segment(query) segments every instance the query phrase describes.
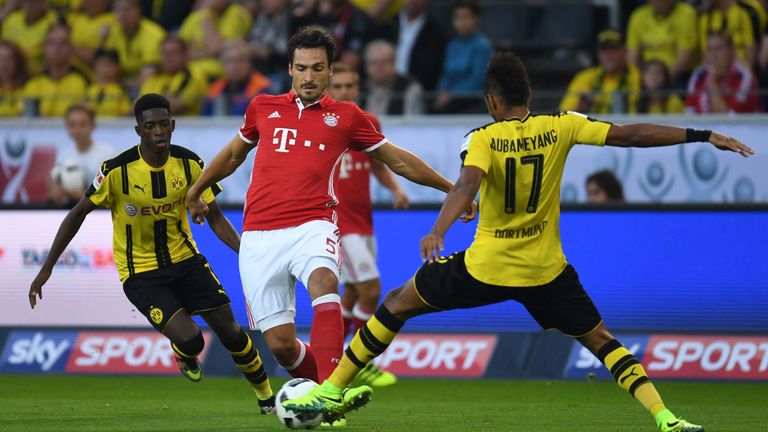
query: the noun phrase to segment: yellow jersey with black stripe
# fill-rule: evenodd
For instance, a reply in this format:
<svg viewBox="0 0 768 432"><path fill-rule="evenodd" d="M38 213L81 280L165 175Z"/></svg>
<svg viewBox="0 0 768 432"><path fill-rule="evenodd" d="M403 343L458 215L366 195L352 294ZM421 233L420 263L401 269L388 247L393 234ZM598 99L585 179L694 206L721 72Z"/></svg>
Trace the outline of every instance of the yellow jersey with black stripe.
<svg viewBox="0 0 768 432"><path fill-rule="evenodd" d="M139 146L132 147L111 160L105 161L92 184L86 192L86 196L95 204L110 209L113 223L113 253L121 282L135 274L165 267L192 257L199 253L191 234L185 200L188 189L199 177L203 169L204 163L193 151L171 144L169 158L161 168L152 167L142 159ZM216 185L203 192L202 199L210 204L221 189Z"/></svg>
<svg viewBox="0 0 768 432"><path fill-rule="evenodd" d="M479 221L474 240L464 256L468 272L476 279L487 284L518 287L543 285L550 282L566 267L566 259L562 249L559 230L561 180L568 152L575 143L604 145L610 124L592 119L576 112L559 112L554 114L528 115L521 119L513 118L495 122L473 130L465 136L462 145L463 165L479 167L485 174L480 189Z"/></svg>

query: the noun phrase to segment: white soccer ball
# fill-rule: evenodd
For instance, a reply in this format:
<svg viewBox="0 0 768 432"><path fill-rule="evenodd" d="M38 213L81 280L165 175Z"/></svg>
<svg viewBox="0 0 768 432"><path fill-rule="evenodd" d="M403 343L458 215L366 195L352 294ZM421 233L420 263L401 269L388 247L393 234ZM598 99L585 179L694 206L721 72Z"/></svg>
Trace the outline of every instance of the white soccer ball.
<svg viewBox="0 0 768 432"><path fill-rule="evenodd" d="M291 429L311 429L319 426L323 419L322 413L314 415L303 413L295 413L284 408L282 403L287 400L294 399L307 393L319 384L309 379L303 378L294 378L285 383L277 393L276 398L276 414L280 421L286 426Z"/></svg>
<svg viewBox="0 0 768 432"><path fill-rule="evenodd" d="M52 176L56 183L63 189L68 192L82 192L85 190L86 182L85 174L83 170L77 162L71 159L68 159L60 164L55 166L52 171Z"/></svg>

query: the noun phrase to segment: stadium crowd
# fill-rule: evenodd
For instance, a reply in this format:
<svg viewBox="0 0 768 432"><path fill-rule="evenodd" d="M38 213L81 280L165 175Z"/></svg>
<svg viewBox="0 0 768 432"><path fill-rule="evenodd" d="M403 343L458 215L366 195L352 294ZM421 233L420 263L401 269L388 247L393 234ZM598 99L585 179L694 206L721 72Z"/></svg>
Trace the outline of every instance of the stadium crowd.
<svg viewBox="0 0 768 432"><path fill-rule="evenodd" d="M303 25L318 25L330 29L338 46L337 60L359 71L362 81L360 107L376 115L484 113L481 91L483 72L493 51L510 48L523 54L548 48L537 35L543 31L554 31L558 22L539 17L538 28L527 28L528 43L498 37L500 31L515 31L514 18L545 13L567 21L569 12L563 5L591 8L593 1L552 1L532 13L529 2L481 0L169 0L0 0L0 117L30 116L63 117L71 105L85 103L100 117L129 115L133 100L145 93L162 93L170 100L174 115L242 115L252 97L260 93L278 94L288 90L287 37ZM761 88L768 86L768 17L765 0L629 0L616 3L626 14L626 29L610 29L605 19L584 23L589 39L577 47L596 59L595 65L578 71L567 86L553 81L536 86L557 93L559 101L538 107L596 113L700 113L761 112L768 98L761 99ZM553 44L552 60L568 46Z"/></svg>

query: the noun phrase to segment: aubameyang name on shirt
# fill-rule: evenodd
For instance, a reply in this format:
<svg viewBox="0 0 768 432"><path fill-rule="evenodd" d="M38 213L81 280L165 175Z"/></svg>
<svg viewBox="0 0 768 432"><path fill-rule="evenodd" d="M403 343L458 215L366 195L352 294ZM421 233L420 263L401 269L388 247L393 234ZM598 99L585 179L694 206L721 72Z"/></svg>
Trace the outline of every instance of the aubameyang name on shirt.
<svg viewBox="0 0 768 432"><path fill-rule="evenodd" d="M507 153L510 152L518 152L536 150L555 144L557 141L557 132L553 129L549 130L549 131L529 137L521 137L516 139L500 138L491 138L490 148L495 151Z"/></svg>

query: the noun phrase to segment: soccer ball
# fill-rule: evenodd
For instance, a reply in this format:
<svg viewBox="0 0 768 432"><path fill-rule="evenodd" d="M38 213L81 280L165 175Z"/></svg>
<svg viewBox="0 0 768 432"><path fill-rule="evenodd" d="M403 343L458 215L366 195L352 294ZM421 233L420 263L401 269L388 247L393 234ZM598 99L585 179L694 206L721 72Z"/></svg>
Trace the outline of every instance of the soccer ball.
<svg viewBox="0 0 768 432"><path fill-rule="evenodd" d="M303 413L295 413L284 408L282 403L287 400L299 397L307 393L319 384L309 379L303 378L294 378L285 383L276 395L276 415L284 425L291 429L311 429L319 426L323 419L322 413L314 415Z"/></svg>
<svg viewBox="0 0 768 432"><path fill-rule="evenodd" d="M67 159L66 161L54 167L51 174L56 183L63 189L68 192L84 192L86 180L84 172L78 163L72 159Z"/></svg>

